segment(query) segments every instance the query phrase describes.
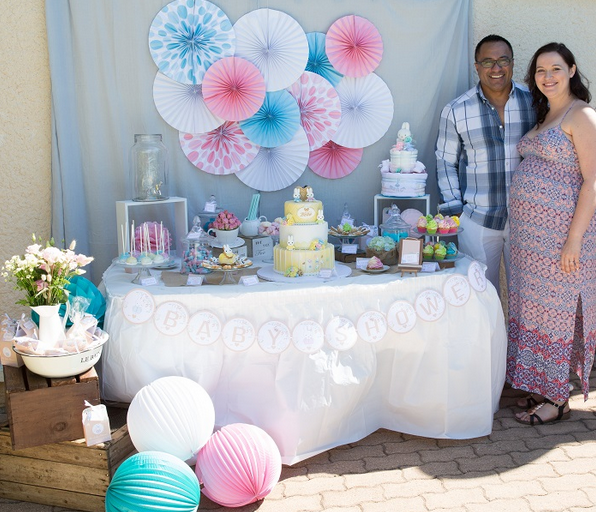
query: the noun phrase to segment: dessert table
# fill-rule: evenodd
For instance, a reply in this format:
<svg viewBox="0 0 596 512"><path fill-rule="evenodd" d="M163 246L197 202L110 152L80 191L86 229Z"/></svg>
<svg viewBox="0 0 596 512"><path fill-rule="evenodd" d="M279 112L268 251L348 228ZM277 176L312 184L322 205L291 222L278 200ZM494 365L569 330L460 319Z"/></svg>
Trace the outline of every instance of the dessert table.
<svg viewBox="0 0 596 512"><path fill-rule="evenodd" d="M154 286L135 286L122 266L113 265L103 274L107 303L105 328L111 335L102 355L100 371L102 398L108 401L130 402L140 388L163 376L180 375L198 382L211 395L216 411L216 427L238 422L254 424L269 433L278 444L284 464L292 464L337 446L357 441L380 428L433 438L472 438L490 434L505 378L506 333L501 305L494 287L478 271L481 265L464 256L451 268L428 274L365 273L355 270L350 277L327 280L317 278L289 283L261 282L251 287L244 284L166 287L161 280Z"/></svg>

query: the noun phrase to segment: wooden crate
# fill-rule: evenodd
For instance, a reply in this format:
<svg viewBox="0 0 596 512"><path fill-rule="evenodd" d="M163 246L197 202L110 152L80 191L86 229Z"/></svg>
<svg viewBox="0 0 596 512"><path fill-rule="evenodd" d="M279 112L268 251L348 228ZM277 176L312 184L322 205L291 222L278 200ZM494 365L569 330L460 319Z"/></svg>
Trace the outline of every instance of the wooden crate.
<svg viewBox="0 0 596 512"><path fill-rule="evenodd" d="M0 497L10 499L91 512L104 512L107 488L115 471L120 464L135 452L126 425L112 430L112 441L87 447L84 439L50 444L13 451L9 429L5 427L0 429Z"/></svg>
<svg viewBox="0 0 596 512"><path fill-rule="evenodd" d="M13 449L19 449L77 439L84 437L82 422L82 411L86 407L85 400L94 405L98 405L100 401L98 376L94 368L79 376L62 379L47 379L31 372L24 366L19 368L13 367L4 367L6 407Z"/></svg>

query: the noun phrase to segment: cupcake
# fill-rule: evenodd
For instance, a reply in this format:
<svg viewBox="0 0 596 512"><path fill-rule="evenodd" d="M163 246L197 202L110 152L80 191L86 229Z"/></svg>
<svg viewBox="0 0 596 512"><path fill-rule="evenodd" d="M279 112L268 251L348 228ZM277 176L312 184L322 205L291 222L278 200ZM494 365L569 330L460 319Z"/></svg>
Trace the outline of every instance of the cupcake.
<svg viewBox="0 0 596 512"><path fill-rule="evenodd" d="M434 249L432 243L428 242L424 247L422 252L423 256L423 260L428 260L426 261L432 260L434 253Z"/></svg>
<svg viewBox="0 0 596 512"><path fill-rule="evenodd" d="M427 222L427 234L432 235L436 234L438 227L437 222L434 218L428 221Z"/></svg>
<svg viewBox="0 0 596 512"><path fill-rule="evenodd" d="M383 268L383 263L378 257L374 256L372 257L371 257L367 264L367 269L370 270L382 270Z"/></svg>
<svg viewBox="0 0 596 512"><path fill-rule="evenodd" d="M455 221L452 217L448 216L444 218L446 219L444 220L448 223L449 229L449 233L457 233L458 227L457 223Z"/></svg>
<svg viewBox="0 0 596 512"><path fill-rule="evenodd" d="M438 232L441 234L448 234L450 231L450 226L449 222L446 218L442 218L444 219L440 219L437 223L438 227Z"/></svg>
<svg viewBox="0 0 596 512"><path fill-rule="evenodd" d="M427 220L425 216L421 216L418 220L417 225L417 229L419 233L426 233L427 231Z"/></svg>
<svg viewBox="0 0 596 512"><path fill-rule="evenodd" d="M450 242L447 244L446 253L446 259L453 259L457 258L458 250L454 242Z"/></svg>
<svg viewBox="0 0 596 512"><path fill-rule="evenodd" d="M435 259L440 261L445 259L447 251L446 247L443 245L439 245L439 247L435 249L434 253L434 257Z"/></svg>
<svg viewBox="0 0 596 512"><path fill-rule="evenodd" d="M454 216L456 215L452 216L451 217L451 218L455 223L458 228L460 225L460 221L459 216Z"/></svg>

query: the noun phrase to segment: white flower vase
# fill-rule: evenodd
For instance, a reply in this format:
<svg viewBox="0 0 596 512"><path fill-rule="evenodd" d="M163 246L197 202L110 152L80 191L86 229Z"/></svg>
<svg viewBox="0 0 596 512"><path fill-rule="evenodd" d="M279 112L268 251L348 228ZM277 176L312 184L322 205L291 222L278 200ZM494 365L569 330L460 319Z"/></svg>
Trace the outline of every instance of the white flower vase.
<svg viewBox="0 0 596 512"><path fill-rule="evenodd" d="M56 305L47 305L31 307L39 316L38 338L45 346L52 346L56 345L56 342L65 338L65 322L59 315L60 304Z"/></svg>

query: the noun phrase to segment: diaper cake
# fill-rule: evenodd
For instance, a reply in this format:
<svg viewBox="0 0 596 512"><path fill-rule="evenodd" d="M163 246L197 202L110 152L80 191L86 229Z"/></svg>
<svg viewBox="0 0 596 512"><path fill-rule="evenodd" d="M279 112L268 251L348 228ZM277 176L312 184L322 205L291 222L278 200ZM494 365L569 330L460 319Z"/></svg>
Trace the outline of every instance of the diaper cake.
<svg viewBox="0 0 596 512"><path fill-rule="evenodd" d="M295 187L292 200L284 202L284 216L279 226L279 244L274 247L274 271L290 277L317 275L321 269L332 269L334 265L334 246L328 243L328 223L324 220L323 205L320 200L315 199L312 187Z"/></svg>
<svg viewBox="0 0 596 512"><path fill-rule="evenodd" d="M404 122L397 135L396 144L390 149L390 161L385 160L381 165L382 185L381 193L386 196L395 197L419 197L425 194L426 183L427 175L425 166L417 160L418 156L418 151L415 146L408 122Z"/></svg>

